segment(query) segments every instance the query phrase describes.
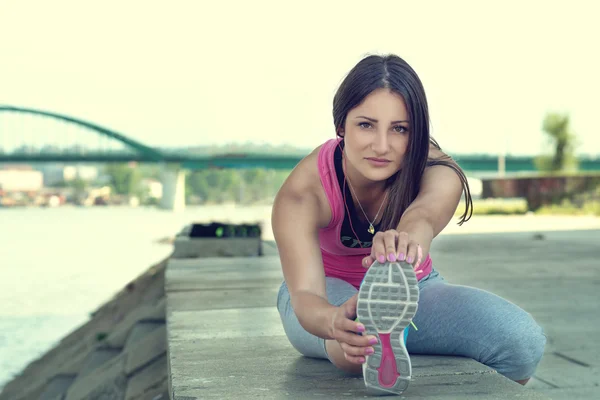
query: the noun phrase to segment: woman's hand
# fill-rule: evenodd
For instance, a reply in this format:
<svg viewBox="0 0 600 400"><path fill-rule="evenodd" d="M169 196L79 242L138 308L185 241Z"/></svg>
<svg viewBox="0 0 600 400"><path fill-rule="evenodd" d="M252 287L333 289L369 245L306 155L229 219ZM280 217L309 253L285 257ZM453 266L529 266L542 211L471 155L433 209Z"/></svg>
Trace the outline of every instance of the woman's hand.
<svg viewBox="0 0 600 400"><path fill-rule="evenodd" d="M376 260L382 263L388 261L392 262L399 261L404 261L412 265L416 271L422 261L423 254L421 246L409 237L408 232L399 232L393 229L383 232L377 232L374 236L370 255L364 258L362 263L364 267L369 268Z"/></svg>
<svg viewBox="0 0 600 400"><path fill-rule="evenodd" d="M363 324L355 321L358 293L336 309L332 316L331 325L331 337L339 343L344 353L345 359L352 363L361 364L365 363L365 356L373 354L374 349L370 346L377 343L377 338L374 336L363 336L356 333L365 333L365 328Z"/></svg>

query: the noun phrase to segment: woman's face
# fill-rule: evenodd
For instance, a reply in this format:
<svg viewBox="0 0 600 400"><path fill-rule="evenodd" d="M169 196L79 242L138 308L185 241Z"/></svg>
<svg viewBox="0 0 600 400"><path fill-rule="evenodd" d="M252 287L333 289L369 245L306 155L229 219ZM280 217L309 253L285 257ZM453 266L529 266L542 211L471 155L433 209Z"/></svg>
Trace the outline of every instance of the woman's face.
<svg viewBox="0 0 600 400"><path fill-rule="evenodd" d="M402 97L388 89L377 89L365 98L363 102L350 111L347 116L343 133L345 141L345 151L347 162L361 175L369 181L384 181L400 169L407 150L410 134L408 112Z"/></svg>

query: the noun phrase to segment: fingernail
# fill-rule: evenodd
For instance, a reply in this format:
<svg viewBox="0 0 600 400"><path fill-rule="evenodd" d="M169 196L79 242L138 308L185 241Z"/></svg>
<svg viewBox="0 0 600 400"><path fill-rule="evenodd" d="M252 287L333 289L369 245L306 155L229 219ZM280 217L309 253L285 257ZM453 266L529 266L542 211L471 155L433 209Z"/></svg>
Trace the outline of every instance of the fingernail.
<svg viewBox="0 0 600 400"><path fill-rule="evenodd" d="M377 344L378 341L376 337L371 337L373 338L369 339L369 344Z"/></svg>
<svg viewBox="0 0 600 400"><path fill-rule="evenodd" d="M372 354L374 353L374 349L369 347L369 349L368 347L365 351L366 354Z"/></svg>
<svg viewBox="0 0 600 400"><path fill-rule="evenodd" d="M362 357L360 358L359 359L360 364L361 363L365 363L365 359L366 358Z"/></svg>
<svg viewBox="0 0 600 400"><path fill-rule="evenodd" d="M388 260L392 262L395 262L396 261L396 257L395 254L391 253L388 256Z"/></svg>
<svg viewBox="0 0 600 400"><path fill-rule="evenodd" d="M405 257L404 253L400 253L398 259L400 261L404 261Z"/></svg>
<svg viewBox="0 0 600 400"><path fill-rule="evenodd" d="M358 325L357 327L357 331L362 332L366 331L365 330L365 329L364 325Z"/></svg>
<svg viewBox="0 0 600 400"><path fill-rule="evenodd" d="M378 258L378 260L380 263L384 263L385 261L385 257L382 255L381 254Z"/></svg>
<svg viewBox="0 0 600 400"><path fill-rule="evenodd" d="M411 256L409 256L406 261L410 264L411 263L413 262L413 257Z"/></svg>

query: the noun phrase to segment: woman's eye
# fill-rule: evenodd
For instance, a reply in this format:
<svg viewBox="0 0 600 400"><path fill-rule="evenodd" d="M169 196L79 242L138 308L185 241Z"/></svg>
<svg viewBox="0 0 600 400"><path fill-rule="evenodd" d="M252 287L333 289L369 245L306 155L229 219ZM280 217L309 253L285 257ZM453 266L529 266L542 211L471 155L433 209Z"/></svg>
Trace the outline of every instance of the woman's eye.
<svg viewBox="0 0 600 400"><path fill-rule="evenodd" d="M402 126L397 126L393 129L397 130L395 131L399 133L404 133L408 132L408 129L406 127Z"/></svg>
<svg viewBox="0 0 600 400"><path fill-rule="evenodd" d="M371 124L366 122L362 122L358 124L360 127L365 129L369 127L370 127Z"/></svg>

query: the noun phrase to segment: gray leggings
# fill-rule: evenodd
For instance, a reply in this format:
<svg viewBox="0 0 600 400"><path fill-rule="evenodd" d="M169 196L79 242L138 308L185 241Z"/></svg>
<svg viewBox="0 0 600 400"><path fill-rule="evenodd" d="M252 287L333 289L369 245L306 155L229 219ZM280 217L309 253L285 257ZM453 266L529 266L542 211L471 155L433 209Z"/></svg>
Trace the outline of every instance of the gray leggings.
<svg viewBox="0 0 600 400"><path fill-rule="evenodd" d="M420 294L418 310L413 320L418 332L411 325L406 346L410 354L448 355L469 357L492 368L512 380L521 380L531 377L542 357L547 338L542 329L530 315L514 304L489 292L471 287L449 284L435 270L419 282ZM329 359L325 350L325 340L309 333L300 325L291 305L287 286L284 281L278 293L277 305L285 332L291 344L304 356ZM328 301L334 305L339 306L357 293L357 289L345 281L327 276L326 281Z"/></svg>

